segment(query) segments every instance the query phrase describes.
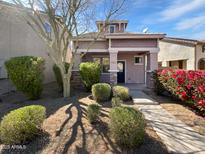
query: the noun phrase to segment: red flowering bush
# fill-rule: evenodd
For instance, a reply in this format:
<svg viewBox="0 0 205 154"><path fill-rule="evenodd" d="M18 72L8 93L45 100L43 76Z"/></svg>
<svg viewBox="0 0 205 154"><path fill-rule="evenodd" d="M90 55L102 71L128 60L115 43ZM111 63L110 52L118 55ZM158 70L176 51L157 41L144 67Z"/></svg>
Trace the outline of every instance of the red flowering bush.
<svg viewBox="0 0 205 154"><path fill-rule="evenodd" d="M166 69L162 69L157 72L157 78L158 82L163 85L164 89L171 93L174 96L180 99L185 102L189 103L190 104L191 102L192 107L199 109L205 116L205 72L203 71L189 71L183 70L177 69L179 70Z"/></svg>

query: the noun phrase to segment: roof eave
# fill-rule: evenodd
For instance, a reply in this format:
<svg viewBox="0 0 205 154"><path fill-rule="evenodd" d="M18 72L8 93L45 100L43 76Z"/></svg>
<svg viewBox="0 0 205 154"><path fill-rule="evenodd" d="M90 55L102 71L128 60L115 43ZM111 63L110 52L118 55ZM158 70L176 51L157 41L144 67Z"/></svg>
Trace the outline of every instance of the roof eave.
<svg viewBox="0 0 205 154"><path fill-rule="evenodd" d="M144 39L142 38L147 39L161 39L165 37L167 35L165 34L136 34L134 35L106 35L106 38L109 39Z"/></svg>

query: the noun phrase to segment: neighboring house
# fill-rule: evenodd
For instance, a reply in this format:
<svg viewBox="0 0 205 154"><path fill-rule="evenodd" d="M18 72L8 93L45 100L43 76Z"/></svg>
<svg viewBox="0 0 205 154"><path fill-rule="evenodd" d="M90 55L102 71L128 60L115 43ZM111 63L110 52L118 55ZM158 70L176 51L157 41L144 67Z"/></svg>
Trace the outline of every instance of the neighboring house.
<svg viewBox="0 0 205 154"><path fill-rule="evenodd" d="M8 3L0 1L0 78L7 78L7 74L5 69L4 62L12 57L30 55L43 57L45 60L45 82L47 82L54 81L54 77L52 69L53 63L49 56L48 57L46 45L44 43L38 36L30 27L21 17L21 15L14 6Z"/></svg>
<svg viewBox="0 0 205 154"><path fill-rule="evenodd" d="M205 41L201 41L188 39L177 38L165 37L165 38L159 41L160 53L159 51L158 57L159 67L168 67L177 69L198 70L205 70Z"/></svg>
<svg viewBox="0 0 205 154"><path fill-rule="evenodd" d="M130 33L125 31L127 26L128 22L127 20L113 20L108 22L108 26L104 26L106 22L102 21L97 21L96 24L99 30L103 29L103 34L100 35L96 41L92 43L93 39L98 34L94 32L86 34L79 38L77 55L76 56L76 62L74 68L73 79L75 79L75 75L79 74L78 71L80 62L84 62L89 61L100 63L102 67L101 81L105 82L114 83L147 83L151 71L158 69L158 64L157 59L159 50L158 40L163 38L166 34L154 33ZM80 54L84 53L85 55L81 58ZM88 45L92 42L91 46Z"/></svg>

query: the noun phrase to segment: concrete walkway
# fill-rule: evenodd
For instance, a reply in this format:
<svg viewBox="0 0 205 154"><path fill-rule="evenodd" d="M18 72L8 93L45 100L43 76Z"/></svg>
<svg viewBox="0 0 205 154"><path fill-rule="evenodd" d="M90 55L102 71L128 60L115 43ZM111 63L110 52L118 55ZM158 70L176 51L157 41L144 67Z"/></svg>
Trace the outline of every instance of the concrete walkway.
<svg viewBox="0 0 205 154"><path fill-rule="evenodd" d="M157 102L152 99L147 95L141 91L137 90L130 90L131 94L132 94L135 106L144 114L145 118L149 121L148 124L150 124L167 147L167 148L170 153L191 154L205 154L205 136L203 136L197 133L191 128L185 124L181 121L177 119L172 115L160 106Z"/></svg>

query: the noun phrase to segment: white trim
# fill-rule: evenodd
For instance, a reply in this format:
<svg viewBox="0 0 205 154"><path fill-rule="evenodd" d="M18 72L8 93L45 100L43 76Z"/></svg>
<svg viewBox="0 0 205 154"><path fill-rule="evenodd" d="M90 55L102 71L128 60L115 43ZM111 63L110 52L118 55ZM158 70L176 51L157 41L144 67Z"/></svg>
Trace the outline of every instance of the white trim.
<svg viewBox="0 0 205 154"><path fill-rule="evenodd" d="M129 51L138 52L146 51L152 53L157 53L161 50L158 48L110 48L108 49L88 49L90 50L84 49L77 49L78 54L79 53L84 52L93 52L100 53L104 52L117 53L120 51L127 52Z"/></svg>
<svg viewBox="0 0 205 154"><path fill-rule="evenodd" d="M113 34L115 33L110 33L106 35L106 38L117 39L126 39L130 38L141 39L155 39L164 38L165 36L165 34L129 34L131 35L127 34L128 35L121 33L122 34L117 33L116 35L116 32L114 36Z"/></svg>
<svg viewBox="0 0 205 154"><path fill-rule="evenodd" d="M109 55L92 55L92 58L110 58Z"/></svg>
<svg viewBox="0 0 205 154"><path fill-rule="evenodd" d="M144 69L145 77L144 75L145 83L146 85L147 83L147 71L146 73L147 69L148 60L147 62L148 59L147 58L147 53L144 57Z"/></svg>
<svg viewBox="0 0 205 154"><path fill-rule="evenodd" d="M78 53L85 52L85 53L88 52L96 52L97 53L108 52L108 49L88 49L90 50L84 49L78 49L77 51Z"/></svg>
<svg viewBox="0 0 205 154"><path fill-rule="evenodd" d="M161 50L158 48L139 48L135 47L137 48L109 48L109 52L112 51L121 51L126 52L131 51L135 52L140 51L138 52L147 51L151 53L157 53Z"/></svg>
<svg viewBox="0 0 205 154"><path fill-rule="evenodd" d="M94 41L98 42L99 41L103 41L103 42L107 40L103 38L96 38L98 39L92 38L75 38L73 39L74 43L76 41L83 41L81 42L86 41Z"/></svg>
<svg viewBox="0 0 205 154"><path fill-rule="evenodd" d="M125 82L123 83L127 83L127 67L126 60L122 60L118 59L117 62L118 64L118 61L124 61L125 63ZM118 71L119 73L119 70Z"/></svg>
<svg viewBox="0 0 205 154"><path fill-rule="evenodd" d="M112 34L116 32L116 25L112 24L110 25L109 26L108 32L111 33L110 30L111 27L114 27L114 32Z"/></svg>
<svg viewBox="0 0 205 154"><path fill-rule="evenodd" d="M143 57L145 57L140 55L135 55L134 58L134 65L144 65L143 61ZM136 57L141 58L142 58L142 62L140 63L135 63L135 59Z"/></svg>
<svg viewBox="0 0 205 154"><path fill-rule="evenodd" d="M109 39L109 48L111 48L111 39Z"/></svg>
<svg viewBox="0 0 205 154"><path fill-rule="evenodd" d="M110 72L119 72L119 70L107 70Z"/></svg>

